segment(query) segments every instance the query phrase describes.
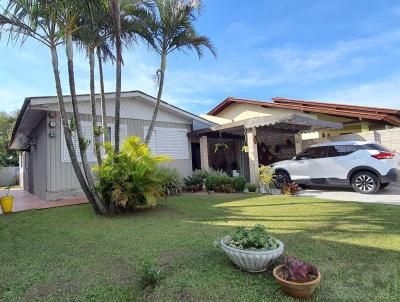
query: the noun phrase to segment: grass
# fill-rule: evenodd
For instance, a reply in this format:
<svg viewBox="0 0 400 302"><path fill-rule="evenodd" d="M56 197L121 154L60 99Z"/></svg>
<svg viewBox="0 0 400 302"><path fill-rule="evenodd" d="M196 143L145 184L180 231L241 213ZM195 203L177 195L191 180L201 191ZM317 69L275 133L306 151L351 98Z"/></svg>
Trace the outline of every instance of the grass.
<svg viewBox="0 0 400 302"><path fill-rule="evenodd" d="M270 273L252 274L239 271L221 251L212 245L214 240L225 235L238 225L252 226L257 223L265 224L274 235L286 244L286 254L293 255L318 265L322 273L322 282L311 301L400 301L400 207L394 206L327 201L315 199L233 194L208 196L190 195L171 198L153 210L116 217L97 217L88 205L24 212L6 216L0 214L0 301L275 301L294 301L282 293ZM143 269L149 263L153 263L162 270L163 278L151 287L142 287Z"/></svg>

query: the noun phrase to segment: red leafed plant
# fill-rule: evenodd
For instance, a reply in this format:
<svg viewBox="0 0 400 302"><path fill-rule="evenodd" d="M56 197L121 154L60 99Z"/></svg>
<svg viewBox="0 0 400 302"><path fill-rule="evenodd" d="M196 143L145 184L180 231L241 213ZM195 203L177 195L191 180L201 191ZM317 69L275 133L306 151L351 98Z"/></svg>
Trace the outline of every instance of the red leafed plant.
<svg viewBox="0 0 400 302"><path fill-rule="evenodd" d="M301 189L299 185L293 182L294 183L289 183L284 185L281 189L281 193L284 195L294 196L298 194L299 193Z"/></svg>
<svg viewBox="0 0 400 302"><path fill-rule="evenodd" d="M315 280L318 276L318 270L315 266L302 261L294 257L290 256L285 258L284 268L282 271L282 276L285 280L295 282L302 283L311 281Z"/></svg>

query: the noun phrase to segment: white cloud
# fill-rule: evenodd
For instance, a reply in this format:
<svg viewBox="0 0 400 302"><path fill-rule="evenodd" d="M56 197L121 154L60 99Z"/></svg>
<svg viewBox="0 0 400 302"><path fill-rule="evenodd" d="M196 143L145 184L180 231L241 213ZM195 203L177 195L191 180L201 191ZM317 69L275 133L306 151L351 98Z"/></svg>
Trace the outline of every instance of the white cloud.
<svg viewBox="0 0 400 302"><path fill-rule="evenodd" d="M331 102L346 103L346 104L359 105L394 108L400 108L400 73L390 78L380 81L362 84L344 89L333 91L329 91L318 96L317 98Z"/></svg>

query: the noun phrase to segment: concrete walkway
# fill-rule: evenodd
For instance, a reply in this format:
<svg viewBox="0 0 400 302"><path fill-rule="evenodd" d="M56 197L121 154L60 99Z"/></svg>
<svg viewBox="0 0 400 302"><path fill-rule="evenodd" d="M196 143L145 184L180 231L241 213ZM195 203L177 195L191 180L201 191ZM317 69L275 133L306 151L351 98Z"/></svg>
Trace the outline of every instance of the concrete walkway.
<svg viewBox="0 0 400 302"><path fill-rule="evenodd" d="M14 197L13 212L17 212L22 211L34 209L42 209L58 207L74 205L88 203L87 198L77 198L61 200L53 201L45 201L30 193L21 189L12 189L9 193L15 196ZM1 207L0 209L0 214L2 214Z"/></svg>
<svg viewBox="0 0 400 302"><path fill-rule="evenodd" d="M323 188L309 188L301 191L300 196L314 197L324 199L334 200L341 201L352 201L366 203L373 203L393 205L400 205L400 187L396 186L390 186L386 188L379 191L375 194L361 194L354 191L350 188L349 189Z"/></svg>

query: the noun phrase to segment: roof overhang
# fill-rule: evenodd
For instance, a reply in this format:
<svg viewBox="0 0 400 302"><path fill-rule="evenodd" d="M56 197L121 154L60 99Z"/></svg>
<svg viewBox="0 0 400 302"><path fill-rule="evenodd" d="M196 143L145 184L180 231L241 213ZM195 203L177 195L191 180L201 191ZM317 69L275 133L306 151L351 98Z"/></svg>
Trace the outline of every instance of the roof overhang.
<svg viewBox="0 0 400 302"><path fill-rule="evenodd" d="M395 126L400 126L400 110L396 109L379 108L371 107L329 103L312 101L292 100L281 98L272 98L273 102L250 100L229 97L222 102L210 111L208 115L218 116L219 113L223 111L232 104L247 104L259 106L265 108L270 108L294 110L307 113L316 113L356 120L364 120L384 123Z"/></svg>
<svg viewBox="0 0 400 302"><path fill-rule="evenodd" d="M332 130L343 129L343 124L339 123L329 122L293 114L288 115L277 117L266 116L253 118L234 122L226 124L213 126L208 128L202 129L187 134L192 137L198 137L216 132L222 132L237 135L243 135L247 129L266 127L276 130L289 131L295 133L300 133L318 131L327 129Z"/></svg>
<svg viewBox="0 0 400 302"><path fill-rule="evenodd" d="M34 97L26 98L24 102L14 127L10 143L10 147L14 149L21 149L20 137L29 135L29 134L36 126L48 109L51 104L58 104L58 100L56 96L43 96L39 97ZM216 124L199 116L182 109L161 100L160 107L164 110L172 112L189 120L196 121L209 126L214 126ZM140 101L154 105L157 99L147 94L140 91L128 91L126 92L121 92L121 98L134 98ZM81 95L77 95L77 99L78 103L90 101L90 94L83 94ZM105 93L105 98L110 101L115 99L115 93ZM71 97L67 95L68 96L64 96L64 102L67 104L71 103ZM96 94L96 101L100 100L100 95Z"/></svg>

